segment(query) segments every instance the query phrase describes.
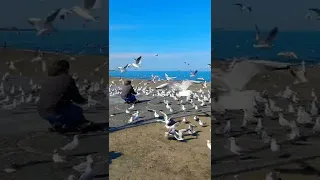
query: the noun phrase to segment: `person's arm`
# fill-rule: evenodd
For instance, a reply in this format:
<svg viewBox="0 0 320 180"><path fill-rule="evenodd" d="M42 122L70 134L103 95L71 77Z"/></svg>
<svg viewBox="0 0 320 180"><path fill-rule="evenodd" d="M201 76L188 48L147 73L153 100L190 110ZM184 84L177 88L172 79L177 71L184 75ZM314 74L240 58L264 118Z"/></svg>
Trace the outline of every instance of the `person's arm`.
<svg viewBox="0 0 320 180"><path fill-rule="evenodd" d="M131 87L130 93L133 94L137 94L134 90L132 86Z"/></svg>
<svg viewBox="0 0 320 180"><path fill-rule="evenodd" d="M69 92L67 93L69 94L72 101L78 104L83 104L87 103L88 100L83 97L80 93L77 87L76 88L76 84L74 80L74 79L71 78L70 81L68 89Z"/></svg>

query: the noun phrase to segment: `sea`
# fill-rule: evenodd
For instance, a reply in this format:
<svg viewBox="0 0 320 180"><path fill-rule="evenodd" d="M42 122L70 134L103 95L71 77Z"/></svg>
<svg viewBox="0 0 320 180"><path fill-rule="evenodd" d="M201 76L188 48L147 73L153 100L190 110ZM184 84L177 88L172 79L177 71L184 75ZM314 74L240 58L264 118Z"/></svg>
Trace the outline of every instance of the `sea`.
<svg viewBox="0 0 320 180"><path fill-rule="evenodd" d="M190 77L190 71L129 71L122 73L119 72L121 71L109 71L109 76L112 77L116 77L132 79L144 79L151 80L151 76L154 75L158 76L162 79L165 79L165 73L168 74L169 77L176 77L175 81L176 80L187 80L204 81L211 82L211 72L209 71L199 71L195 77ZM203 80L200 79L204 78L203 79Z"/></svg>
<svg viewBox="0 0 320 180"><path fill-rule="evenodd" d="M255 43L255 32L251 31L228 31L220 30L218 31L214 31L212 35L212 46L213 50L212 59L231 59L234 57L247 57L250 59L260 59L264 60L284 62L289 63L297 63L303 60L307 63L320 63L320 32L311 32L313 31L305 32L281 32L280 30L273 44L275 46L269 49L265 49L253 48L253 44ZM288 52L295 52L299 59L289 59L277 56L277 53L285 51ZM267 37L268 33L265 34Z"/></svg>
<svg viewBox="0 0 320 180"><path fill-rule="evenodd" d="M60 30L50 35L46 35L42 37L36 35L36 31L22 31L18 32L10 31L0 31L0 46L3 46L6 41L6 43L8 48L22 49L33 50L38 50L52 52L60 52L70 54L77 54L81 53L83 54L100 55L107 52L100 52L100 47L104 47L108 50L108 39L109 33L105 30Z"/></svg>

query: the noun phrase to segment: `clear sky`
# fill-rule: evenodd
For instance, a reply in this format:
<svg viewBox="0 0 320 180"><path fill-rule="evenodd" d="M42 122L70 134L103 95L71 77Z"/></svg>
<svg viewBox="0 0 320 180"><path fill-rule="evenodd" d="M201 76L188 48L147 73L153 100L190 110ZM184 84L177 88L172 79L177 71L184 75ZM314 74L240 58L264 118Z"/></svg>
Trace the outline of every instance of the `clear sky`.
<svg viewBox="0 0 320 180"><path fill-rule="evenodd" d="M11 0L9 1L5 1L0 7L1 16L0 17L0 27L10 27L14 26L20 28L32 28L32 26L28 24L27 19L30 18L44 18L48 15L54 10L60 8L64 8L69 9L77 5L81 6L81 0ZM85 28L90 29L107 29L108 25L108 0L101 0L101 9L97 10L94 14L100 17L99 22L95 23L91 23ZM83 19L75 15L71 15L67 20L61 21L55 21L54 26L59 29L82 29Z"/></svg>
<svg viewBox="0 0 320 180"><path fill-rule="evenodd" d="M211 0L202 0L201 1L187 0L109 0L110 30L109 42L110 50L110 69L115 69L119 66L123 66L133 62L133 58L136 58L141 55L142 59L141 70L185 70L196 69L210 71L206 66L211 60L211 43ZM185 65L184 61L189 62L190 66ZM154 54L160 55L155 58Z"/></svg>
<svg viewBox="0 0 320 180"><path fill-rule="evenodd" d="M304 18L309 8L320 8L320 1L318 0L249 0L212 0L212 11L212 24L214 28L223 28L235 30L243 29L250 30L254 30L254 23L256 22L259 26L260 29L269 30L274 26L278 26L281 31L288 31L313 30L320 31L320 21L315 19L311 20L307 20ZM242 13L239 8L232 4L241 3L246 4L251 6L253 10L252 13Z"/></svg>

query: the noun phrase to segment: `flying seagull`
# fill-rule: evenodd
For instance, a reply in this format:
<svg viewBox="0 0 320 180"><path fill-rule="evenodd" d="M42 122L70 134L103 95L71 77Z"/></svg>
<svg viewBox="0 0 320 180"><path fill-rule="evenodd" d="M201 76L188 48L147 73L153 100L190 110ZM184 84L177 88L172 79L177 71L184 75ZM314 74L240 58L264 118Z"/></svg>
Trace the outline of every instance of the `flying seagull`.
<svg viewBox="0 0 320 180"><path fill-rule="evenodd" d="M235 3L237 4L233 4L240 7L242 12L252 12L252 10L251 6L246 5L239 3Z"/></svg>
<svg viewBox="0 0 320 180"><path fill-rule="evenodd" d="M195 77L197 75L198 71L199 70L194 70L196 71L191 71L190 73L190 77Z"/></svg>
<svg viewBox="0 0 320 180"><path fill-rule="evenodd" d="M126 69L131 66L129 65L131 64L127 64L123 67L118 67L118 69L119 69L121 73L123 73L127 71Z"/></svg>
<svg viewBox="0 0 320 180"><path fill-rule="evenodd" d="M320 20L320 9L316 8L310 8L307 10L309 10L305 17L306 19L310 19L313 18L312 14L314 14L315 15L317 20Z"/></svg>
<svg viewBox="0 0 320 180"><path fill-rule="evenodd" d="M87 21L91 21L96 22L94 21L98 20L98 17L95 17L90 14L90 11L101 8L101 1L99 0L83 0L82 3L83 7L77 6L73 7L72 10L75 13L86 20Z"/></svg>
<svg viewBox="0 0 320 180"><path fill-rule="evenodd" d="M137 68L139 68L139 66L141 63L142 56L140 56L136 59L134 59L135 62L131 64L133 66Z"/></svg>
<svg viewBox="0 0 320 180"><path fill-rule="evenodd" d="M267 38L262 38L261 35L260 31L257 25L255 25L256 31L256 38L257 44L254 44L253 47L258 48L270 48L274 45L271 44L274 39L275 39L278 32L278 27L274 27L270 32Z"/></svg>
<svg viewBox="0 0 320 180"><path fill-rule="evenodd" d="M55 28L54 27L52 23L56 18L59 15L61 8L58 9L54 11L44 20L37 18L30 18L28 19L28 23L32 25L38 32L37 34L38 36L41 35L45 34L45 33L54 31Z"/></svg>

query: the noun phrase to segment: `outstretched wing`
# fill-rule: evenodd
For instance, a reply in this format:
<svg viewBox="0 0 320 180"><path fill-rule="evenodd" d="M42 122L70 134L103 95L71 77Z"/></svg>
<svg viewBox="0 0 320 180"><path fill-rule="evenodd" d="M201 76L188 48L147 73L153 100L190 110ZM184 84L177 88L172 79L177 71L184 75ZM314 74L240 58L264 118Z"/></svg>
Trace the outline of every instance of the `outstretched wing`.
<svg viewBox="0 0 320 180"><path fill-rule="evenodd" d="M188 80L186 81L182 81L181 85L180 83L177 83L173 84L172 88L182 90L187 90L192 84L192 82Z"/></svg>
<svg viewBox="0 0 320 180"><path fill-rule="evenodd" d="M140 64L141 62L141 60L142 56L139 56L136 60L135 58L136 64Z"/></svg>
<svg viewBox="0 0 320 180"><path fill-rule="evenodd" d="M43 20L42 20L38 18L29 18L28 21L29 24L33 26L34 26L35 29L39 31L44 25L44 24Z"/></svg>
<svg viewBox="0 0 320 180"><path fill-rule="evenodd" d="M60 13L61 8L60 8L56 10L52 13L46 18L46 23L50 23L54 21L59 13Z"/></svg>
<svg viewBox="0 0 320 180"><path fill-rule="evenodd" d="M242 8L243 6L243 4L239 3L235 3L237 4L233 4Z"/></svg>
<svg viewBox="0 0 320 180"><path fill-rule="evenodd" d="M96 0L82 0L83 7L88 10L92 9L94 6L96 2Z"/></svg>
<svg viewBox="0 0 320 180"><path fill-rule="evenodd" d="M122 68L127 69L125 68L130 67L130 64L127 64Z"/></svg>
<svg viewBox="0 0 320 180"><path fill-rule="evenodd" d="M266 42L270 42L274 40L276 38L278 31L278 27L274 27L270 32L266 40Z"/></svg>
<svg viewBox="0 0 320 180"><path fill-rule="evenodd" d="M256 40L259 41L260 37L260 31L257 25L258 24L255 24L256 36Z"/></svg>
<svg viewBox="0 0 320 180"><path fill-rule="evenodd" d="M318 15L320 15L320 9L316 8L309 8L308 10L313 12L317 14Z"/></svg>

